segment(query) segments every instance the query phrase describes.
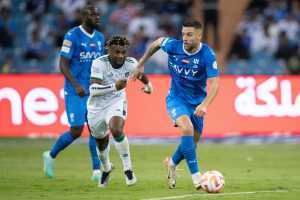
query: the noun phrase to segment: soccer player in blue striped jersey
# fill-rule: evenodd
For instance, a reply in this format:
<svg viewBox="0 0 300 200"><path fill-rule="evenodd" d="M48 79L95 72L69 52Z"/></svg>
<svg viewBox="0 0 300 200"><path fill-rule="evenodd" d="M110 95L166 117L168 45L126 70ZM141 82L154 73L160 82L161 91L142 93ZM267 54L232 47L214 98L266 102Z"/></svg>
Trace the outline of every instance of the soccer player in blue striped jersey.
<svg viewBox="0 0 300 200"><path fill-rule="evenodd" d="M55 159L60 152L69 145L82 134L87 115L87 110L86 105L89 94L89 85L92 61L103 54L105 40L103 35L95 29L100 20L100 16L97 8L92 5L86 5L82 10L82 25L73 28L66 33L60 53L60 61L59 66L65 78L64 90L65 104L68 121L70 125L70 130L62 134L53 145L51 150L44 152L43 156L44 162L44 171L46 176L50 178L54 176L53 168ZM89 147L92 159L93 171L92 180L98 181L101 175L100 169L100 162L97 155L95 138L91 135L89 138Z"/></svg>
<svg viewBox="0 0 300 200"><path fill-rule="evenodd" d="M170 89L166 101L168 113L176 125L180 129L181 135L180 143L176 150L171 158L167 158L166 162L168 170L168 185L170 189L175 188L176 180L176 167L184 158L191 174L193 183L196 189L201 189L201 174L198 167L198 162L196 156L196 145L199 140L203 127L203 118L207 111L208 107L216 96L219 84L219 72L214 52L209 46L201 42L202 32L202 26L200 22L193 20L183 24L182 29L182 40L177 40L173 38L163 37L154 41L139 61L138 67L132 79L136 79L144 71L144 63L157 51L161 49L168 54L168 66L172 80ZM207 91L207 81L210 85L209 91Z"/></svg>

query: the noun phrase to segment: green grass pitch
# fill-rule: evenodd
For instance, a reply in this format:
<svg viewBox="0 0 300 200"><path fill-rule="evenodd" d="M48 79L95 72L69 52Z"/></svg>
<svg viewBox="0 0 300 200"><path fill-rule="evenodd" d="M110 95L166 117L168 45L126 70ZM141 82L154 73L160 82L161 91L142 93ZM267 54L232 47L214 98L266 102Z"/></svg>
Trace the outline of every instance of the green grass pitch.
<svg viewBox="0 0 300 200"><path fill-rule="evenodd" d="M54 140L40 139L36 140L24 139L0 139L0 200L6 200L65 199L69 200L84 199L114 200L149 199L153 198L158 200L169 199L211 199L238 200L242 199L285 200L300 199L300 144L241 145L237 144L228 145L216 144L200 144L197 150L201 170L216 169L223 173L226 183L225 187L221 194L205 196L207 193L194 191L191 179L184 162L179 166L177 184L176 189L171 190L166 188L166 171L162 163L163 159L174 151L177 145L132 145L131 149L134 168L138 179L137 185L130 187L126 187L119 156L112 145L111 152L111 159L115 166L109 186L104 189L98 188L96 183L90 181L91 169L89 154L87 144L74 144L59 155L56 161L55 170L55 178L50 180L45 177L42 172L42 152L50 147Z"/></svg>

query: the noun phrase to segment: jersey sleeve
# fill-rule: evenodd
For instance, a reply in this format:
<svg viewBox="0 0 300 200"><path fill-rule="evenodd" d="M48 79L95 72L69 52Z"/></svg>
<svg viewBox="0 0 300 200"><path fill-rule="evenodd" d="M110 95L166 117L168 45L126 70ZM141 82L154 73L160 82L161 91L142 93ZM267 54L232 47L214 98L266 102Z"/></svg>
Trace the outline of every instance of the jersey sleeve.
<svg viewBox="0 0 300 200"><path fill-rule="evenodd" d="M76 41L74 33L73 34L70 30L67 34L65 34L62 46L60 51L60 55L68 59L71 59L74 52L75 47L76 45L75 46L75 41Z"/></svg>
<svg viewBox="0 0 300 200"><path fill-rule="evenodd" d="M208 78L216 77L219 76L219 72L217 63L216 59L215 54L212 49L208 48L207 52L206 50L205 61L206 73Z"/></svg>
<svg viewBox="0 0 300 200"><path fill-rule="evenodd" d="M103 80L104 76L104 73L103 68L104 70L103 64L104 64L101 60L97 59L93 60L91 68L91 78L94 78Z"/></svg>
<svg viewBox="0 0 300 200"><path fill-rule="evenodd" d="M167 53L170 53L172 49L173 51L175 47L176 40L172 38L166 37L161 43L160 45L161 49Z"/></svg>

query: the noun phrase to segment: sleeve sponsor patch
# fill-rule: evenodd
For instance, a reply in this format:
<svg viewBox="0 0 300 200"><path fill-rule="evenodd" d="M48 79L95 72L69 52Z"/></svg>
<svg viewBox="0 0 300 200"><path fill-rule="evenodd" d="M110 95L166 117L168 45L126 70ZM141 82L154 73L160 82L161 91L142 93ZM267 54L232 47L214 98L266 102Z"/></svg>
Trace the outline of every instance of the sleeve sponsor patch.
<svg viewBox="0 0 300 200"><path fill-rule="evenodd" d="M65 46L62 46L61 51L61 52L68 53L70 52L70 48Z"/></svg>
<svg viewBox="0 0 300 200"><path fill-rule="evenodd" d="M63 46L70 47L71 47L72 43L70 40L66 40L66 38L63 42Z"/></svg>

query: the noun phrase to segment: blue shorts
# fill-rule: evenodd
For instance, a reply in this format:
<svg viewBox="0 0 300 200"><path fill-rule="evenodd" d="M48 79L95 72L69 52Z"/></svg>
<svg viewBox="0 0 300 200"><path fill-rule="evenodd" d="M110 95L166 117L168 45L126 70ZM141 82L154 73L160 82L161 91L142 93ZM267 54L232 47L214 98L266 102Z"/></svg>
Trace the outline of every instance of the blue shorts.
<svg viewBox="0 0 300 200"><path fill-rule="evenodd" d="M200 134L202 133L203 127L203 117L198 117L194 115L194 112L196 108L197 107L186 103L180 99L178 98L168 96L166 99L167 110L169 115L172 119L174 123L176 122L177 118L183 115L187 115L190 118L195 130Z"/></svg>
<svg viewBox="0 0 300 200"><path fill-rule="evenodd" d="M87 105L88 96L81 97L77 95L73 95L65 94L65 104L68 121L71 127L78 126L83 126L86 121L87 117Z"/></svg>

